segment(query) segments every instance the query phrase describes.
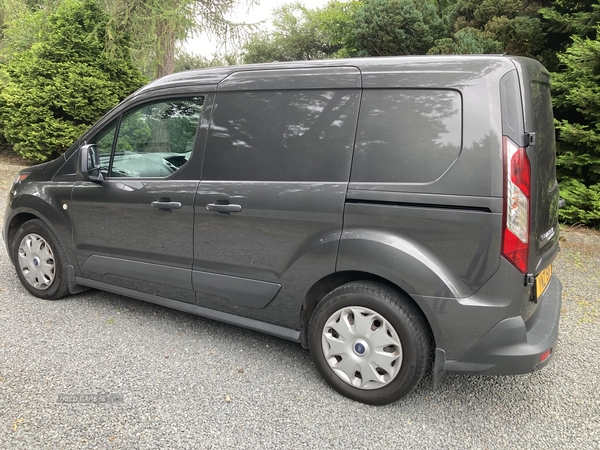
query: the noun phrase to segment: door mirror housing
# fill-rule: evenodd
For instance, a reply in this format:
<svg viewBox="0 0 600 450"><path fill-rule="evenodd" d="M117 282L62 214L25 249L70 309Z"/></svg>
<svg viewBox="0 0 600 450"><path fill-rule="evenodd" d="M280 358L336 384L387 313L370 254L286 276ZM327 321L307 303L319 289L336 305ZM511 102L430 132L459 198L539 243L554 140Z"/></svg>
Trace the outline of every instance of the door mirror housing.
<svg viewBox="0 0 600 450"><path fill-rule="evenodd" d="M77 159L77 171L78 179L84 181L103 182L103 177L101 170L98 148L96 144L86 144L79 148Z"/></svg>

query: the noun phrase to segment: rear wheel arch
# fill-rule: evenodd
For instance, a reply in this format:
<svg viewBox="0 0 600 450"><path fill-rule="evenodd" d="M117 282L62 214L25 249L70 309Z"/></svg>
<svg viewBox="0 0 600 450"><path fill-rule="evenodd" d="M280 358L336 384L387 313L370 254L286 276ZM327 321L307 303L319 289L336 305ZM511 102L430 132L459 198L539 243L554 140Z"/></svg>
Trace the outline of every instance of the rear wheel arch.
<svg viewBox="0 0 600 450"><path fill-rule="evenodd" d="M435 347L435 333L428 317L416 301L404 290L394 283L380 276L371 273L358 271L345 271L331 274L316 282L309 290L303 300L301 312L301 322L302 328L300 336L300 341L303 348L308 349L308 332L310 320L317 305L326 295L339 287L349 283L358 281L373 282L384 285L400 294L406 302L409 302L413 310L423 318L424 323L428 326L434 349Z"/></svg>
<svg viewBox="0 0 600 450"><path fill-rule="evenodd" d="M318 303L310 319L308 335L309 346L314 364L330 386L343 395L360 402L377 405L387 404L402 398L414 389L430 369L435 345L426 318L406 294L383 282L359 280L347 283L333 290Z"/></svg>

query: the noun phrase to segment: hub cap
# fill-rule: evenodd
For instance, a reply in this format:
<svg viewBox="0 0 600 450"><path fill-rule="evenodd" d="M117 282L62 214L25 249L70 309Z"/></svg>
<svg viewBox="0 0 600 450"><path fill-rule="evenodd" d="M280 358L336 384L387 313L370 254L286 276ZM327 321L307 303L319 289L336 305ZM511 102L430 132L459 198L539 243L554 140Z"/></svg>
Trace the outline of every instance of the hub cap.
<svg viewBox="0 0 600 450"><path fill-rule="evenodd" d="M39 235L32 233L25 236L21 241L18 248L18 265L20 270L28 284L34 288L40 290L47 290L52 284L55 277L55 262L52 250L46 241Z"/></svg>
<svg viewBox="0 0 600 450"><path fill-rule="evenodd" d="M322 345L323 353L329 365L337 376L348 384L361 389L378 389L388 384L398 375L402 362L402 347L397 333L390 323L378 313L367 308L355 306L340 309L329 317L324 327L322 337Z"/></svg>

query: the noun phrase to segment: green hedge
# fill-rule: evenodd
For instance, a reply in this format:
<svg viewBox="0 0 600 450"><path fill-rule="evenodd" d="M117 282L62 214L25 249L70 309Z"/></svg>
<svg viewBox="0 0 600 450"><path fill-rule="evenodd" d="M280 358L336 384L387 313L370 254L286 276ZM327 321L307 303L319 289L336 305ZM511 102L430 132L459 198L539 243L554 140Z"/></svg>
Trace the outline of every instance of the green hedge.
<svg viewBox="0 0 600 450"><path fill-rule="evenodd" d="M87 129L120 101L147 81L132 64L124 38L112 45L110 54L107 50L106 28L108 17L93 0L66 0L49 16L45 26L40 30L37 40L28 48L7 56L8 61L1 67L3 83L0 92L0 127L7 141L13 145L14 151L29 161L42 162L61 154ZM15 21L14 26L35 21L24 21ZM27 14L42 16L45 11Z"/></svg>

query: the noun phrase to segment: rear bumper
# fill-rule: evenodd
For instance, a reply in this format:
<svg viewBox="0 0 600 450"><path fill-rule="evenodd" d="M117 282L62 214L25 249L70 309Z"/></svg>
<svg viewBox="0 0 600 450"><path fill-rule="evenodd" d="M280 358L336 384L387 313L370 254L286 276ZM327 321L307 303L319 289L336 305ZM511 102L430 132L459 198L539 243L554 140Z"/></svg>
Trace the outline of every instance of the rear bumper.
<svg viewBox="0 0 600 450"><path fill-rule="evenodd" d="M502 375L510 375L530 373L547 365L552 358L558 338L558 332L561 304L562 286L559 280L554 275L549 285L540 300L540 304L532 316L526 322L520 317L514 317L503 320L496 325L475 345L461 357L456 360L445 360L445 352L441 349L436 349L436 358L434 368L434 385L438 384L444 373L456 373ZM550 356L540 363L540 356L551 349Z"/></svg>

